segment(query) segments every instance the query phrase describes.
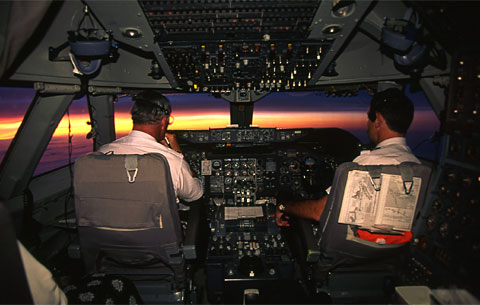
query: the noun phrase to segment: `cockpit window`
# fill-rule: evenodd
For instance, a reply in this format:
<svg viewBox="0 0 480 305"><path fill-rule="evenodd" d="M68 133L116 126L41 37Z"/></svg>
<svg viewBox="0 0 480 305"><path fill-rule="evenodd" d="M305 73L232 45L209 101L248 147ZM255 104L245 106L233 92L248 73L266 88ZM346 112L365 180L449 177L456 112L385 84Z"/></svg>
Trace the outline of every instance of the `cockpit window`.
<svg viewBox="0 0 480 305"><path fill-rule="evenodd" d="M440 126L440 121L423 92L419 91L419 92L408 94L406 95L414 102L415 110L414 119L406 136L407 142L415 155L427 159L434 161L439 161L440 155L440 140L439 136Z"/></svg>
<svg viewBox="0 0 480 305"><path fill-rule="evenodd" d="M261 127L292 128L339 128L347 130L357 137L364 144L368 144L367 125L367 112L369 108L371 97L367 90L360 90L353 96L328 96L322 91L272 93L256 103L253 119L253 123ZM437 160L437 144L431 141L440 126L440 122L425 96L422 92L410 93L407 87L407 95L415 105L415 117L406 136L407 142L415 154L420 157L432 160Z"/></svg>
<svg viewBox="0 0 480 305"><path fill-rule="evenodd" d="M361 90L350 96L338 96L328 95L323 91L287 92L273 92L254 104L253 125L263 128L338 128L347 130L357 137L363 144L368 144L367 125L367 112L370 104L371 96L367 90ZM169 128L173 130L207 130L211 128L224 128L229 125L230 116L229 111L229 103L222 99L216 98L210 94L197 93L193 94L166 94L171 102L175 121ZM419 157L433 160L437 159L437 144L430 141L439 129L440 123L428 101L422 92L410 93L407 87L406 93L415 105L415 117L406 137L409 145ZM128 134L132 126L130 112L133 103L129 97L120 97L115 106L115 121L117 138Z"/></svg>
<svg viewBox="0 0 480 305"><path fill-rule="evenodd" d="M368 144L367 127L367 113L371 97L367 90L360 90L353 96L328 96L322 91L271 93L254 104L253 125L263 128L271 127L278 128L342 128L352 133L364 144ZM211 128L224 128L230 124L230 103L209 94L198 93L194 94L166 94L171 102L175 121L169 128L173 130L207 130ZM423 92L407 93L415 105L415 117L406 138L409 145L417 156L437 161L439 144L431 141L441 125ZM35 94L35 90L28 88L10 88L0 87L0 94L0 161L2 160ZM69 115L65 114L54 134L34 174L40 174L67 164L69 159L69 144L68 140L69 124ZM72 151L71 160L73 161L79 156L92 151L92 140L85 138L90 129L86 98L72 102L69 113L70 119L70 130L72 137ZM132 127L130 111L133 103L130 97L120 97L115 104L115 125L117 138L128 134Z"/></svg>
<svg viewBox="0 0 480 305"><path fill-rule="evenodd" d="M86 134L90 131L90 127L87 123L89 119L87 104L85 97L79 100L73 101L69 109L69 115L65 114L53 135L34 173L35 176L68 164L69 158L69 144L68 137L70 124L70 132L72 143L72 152L70 158L72 162L78 157L91 151L93 147L92 141L86 138ZM0 162L2 161L7 151L9 146L24 118L26 112L35 96L35 92L33 88L0 87Z"/></svg>
<svg viewBox="0 0 480 305"><path fill-rule="evenodd" d="M57 127L34 173L35 176L68 164L70 159L72 163L79 157L93 150L93 143L91 139L87 139L86 136L92 128L87 123L89 120L88 107L85 97L78 100L74 100L70 106L68 113L65 114ZM71 156L70 153L69 134L71 137Z"/></svg>
<svg viewBox="0 0 480 305"><path fill-rule="evenodd" d="M175 118L174 122L169 127L170 130L207 130L210 128L224 128L230 124L230 107L228 102L222 99L213 97L211 94L203 93L194 93L192 94L165 94L170 101L172 108L172 114ZM133 102L130 97L121 97L121 95L115 105L115 123L116 137L119 138L129 133L132 127L132 124L130 111L133 105Z"/></svg>
<svg viewBox="0 0 480 305"><path fill-rule="evenodd" d="M131 131L132 127L132 123L130 111L133 105L133 101L131 100L130 96L117 96L117 100L114 106L115 133L117 139L126 135Z"/></svg>
<svg viewBox="0 0 480 305"><path fill-rule="evenodd" d="M230 105L226 100L214 97L210 94L172 94L167 96L171 102L173 111L171 112L175 117L175 122L169 128L173 130L194 129L196 130L214 128L224 128L230 124Z"/></svg>
<svg viewBox="0 0 480 305"><path fill-rule="evenodd" d="M28 88L20 88L0 87L0 158L0 162L2 161L7 151L10 144L16 133L31 102L35 94L35 90Z"/></svg>
<svg viewBox="0 0 480 305"><path fill-rule="evenodd" d="M327 96L323 91L311 91L307 92L291 92L273 93L267 96L255 104L253 123L261 127L292 128L340 128L348 130L361 139L366 128L366 110L368 109L371 98L366 91L361 91L357 96L351 97L339 97Z"/></svg>

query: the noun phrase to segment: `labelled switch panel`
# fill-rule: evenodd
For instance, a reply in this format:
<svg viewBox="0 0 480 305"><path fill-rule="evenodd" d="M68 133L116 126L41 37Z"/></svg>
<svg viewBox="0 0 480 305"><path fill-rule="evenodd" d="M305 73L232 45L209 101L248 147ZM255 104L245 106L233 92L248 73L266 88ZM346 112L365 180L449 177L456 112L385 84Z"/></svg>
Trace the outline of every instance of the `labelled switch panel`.
<svg viewBox="0 0 480 305"><path fill-rule="evenodd" d="M472 292L477 291L480 284L478 276L480 269L480 238L478 233L480 229L480 143L480 63L476 50L458 50L453 57L446 108L445 134L445 141L442 159L435 174L434 185L422 212L421 219L417 220L412 249L420 275L418 279L430 279L423 283L434 287L455 285L467 288Z"/></svg>
<svg viewBox="0 0 480 305"><path fill-rule="evenodd" d="M236 90L271 91L292 90L305 88L315 72L324 56L331 46L331 42L325 41L316 41L302 42L293 40L261 41L250 40L236 42L194 44L190 42L177 42L170 44L160 44L165 57L181 88L193 92L227 93Z"/></svg>
<svg viewBox="0 0 480 305"><path fill-rule="evenodd" d="M425 266L425 270L429 269L424 275L430 278L443 279L448 282L437 281L437 285L447 285L454 282L459 283L466 287L478 287L479 283L477 275L480 271L479 267L480 257L480 238L478 234L480 227L480 199L478 190L480 189L480 170L462 168L456 164L445 164L439 174L437 184L431 195L431 199L423 211L422 216L417 222L417 227L413 243L414 257Z"/></svg>
<svg viewBox="0 0 480 305"><path fill-rule="evenodd" d="M159 0L141 0L140 2L149 21L160 41L196 40L194 41L209 39L213 41L249 39L259 39L268 34L264 39L295 38L306 38L310 31L310 26L321 1L315 0L296 1L292 0L277 0L273 6L271 1L265 0L255 1L233 0L195 0L181 1Z"/></svg>
<svg viewBox="0 0 480 305"><path fill-rule="evenodd" d="M260 92L300 90L305 88L334 42L334 38L318 40L308 39L311 33L315 15L322 1L317 0L295 1L279 0L272 6L272 1L214 0L200 0L178 1L154 0L140 2L164 56L181 89L190 92L228 93L235 90Z"/></svg>
<svg viewBox="0 0 480 305"><path fill-rule="evenodd" d="M478 51L466 50L459 50L452 61L452 65L449 88L447 113L446 128L448 133L459 133L463 136L471 136L478 133L480 129L480 61L478 57Z"/></svg>

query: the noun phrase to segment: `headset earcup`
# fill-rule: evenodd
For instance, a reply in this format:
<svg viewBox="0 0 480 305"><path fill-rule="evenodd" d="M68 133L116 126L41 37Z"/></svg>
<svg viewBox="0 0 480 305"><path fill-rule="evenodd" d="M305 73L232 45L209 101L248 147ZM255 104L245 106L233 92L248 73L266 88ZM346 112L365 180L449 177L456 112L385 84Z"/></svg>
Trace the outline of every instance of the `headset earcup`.
<svg viewBox="0 0 480 305"><path fill-rule="evenodd" d="M412 40L408 38L403 34L398 32L396 32L391 29L387 27L383 27L382 29L382 33L381 34L383 43L389 47L395 50L400 52L404 52L406 51L412 46L413 40Z"/></svg>
<svg viewBox="0 0 480 305"><path fill-rule="evenodd" d="M89 75L94 73L100 68L102 61L102 57L106 56L110 53L111 43L109 40L82 40L80 41L70 41L70 45L72 56L73 61L76 67L81 73L85 75Z"/></svg>
<svg viewBox="0 0 480 305"><path fill-rule="evenodd" d="M73 55L72 57L75 64L75 66L79 71L85 75L89 75L94 73L100 68L102 59L92 59L87 61L83 60L80 60Z"/></svg>
<svg viewBox="0 0 480 305"><path fill-rule="evenodd" d="M418 66L421 64L425 57L426 50L427 50L426 46L415 42L409 52L403 55L397 54L394 55L394 59L395 63L401 66L407 67Z"/></svg>
<svg viewBox="0 0 480 305"><path fill-rule="evenodd" d="M71 52L77 56L92 57L102 57L107 55L110 53L111 43L109 40L85 40L81 41L70 41Z"/></svg>

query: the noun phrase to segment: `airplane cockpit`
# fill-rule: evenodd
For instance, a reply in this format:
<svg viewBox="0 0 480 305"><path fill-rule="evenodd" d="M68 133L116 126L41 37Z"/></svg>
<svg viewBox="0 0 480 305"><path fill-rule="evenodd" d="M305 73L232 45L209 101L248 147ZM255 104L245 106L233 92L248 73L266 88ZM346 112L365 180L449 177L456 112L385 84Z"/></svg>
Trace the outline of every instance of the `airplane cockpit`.
<svg viewBox="0 0 480 305"><path fill-rule="evenodd" d="M1 244L2 284L9 288L0 303L37 303L16 246L18 241L50 272L61 290L85 278L91 270L109 272L85 260L88 250L104 236L110 240L102 248L117 265L124 259L135 262L135 271L113 271L132 280L144 304L479 304L479 265L480 105L480 62L475 38L477 2L433 1L309 0L201 0L55 1L1 1L0 42L0 162ZM173 198L170 177L157 174L170 168L164 157L149 153L135 158L98 153L100 147L128 134L132 127L130 110L138 93L147 90L161 92L170 102L168 131L176 136L185 161L201 182L203 196L192 203ZM365 150L375 150L367 136L370 102L376 94L394 88L413 101L415 116L405 139L421 164L367 166L351 162ZM404 232L411 234L400 246L359 240L357 220L365 215L367 197L394 220L408 218ZM282 203L294 201L317 201L329 194L323 215L317 220L291 216L288 228L277 225L276 213ZM155 272L175 274L171 277L156 277L139 259L157 251L163 255ZM114 219L123 223L115 232L89 228ZM153 238L144 230L127 226L139 222L156 230ZM398 236L399 220L381 234ZM154 180L166 188L149 196ZM362 203L347 211L348 195ZM146 209L135 207L141 200L154 202ZM383 181L385 193L376 184L377 177ZM156 198L174 210L159 206ZM95 198L87 208L80 204ZM379 194L371 197L371 187Z"/></svg>

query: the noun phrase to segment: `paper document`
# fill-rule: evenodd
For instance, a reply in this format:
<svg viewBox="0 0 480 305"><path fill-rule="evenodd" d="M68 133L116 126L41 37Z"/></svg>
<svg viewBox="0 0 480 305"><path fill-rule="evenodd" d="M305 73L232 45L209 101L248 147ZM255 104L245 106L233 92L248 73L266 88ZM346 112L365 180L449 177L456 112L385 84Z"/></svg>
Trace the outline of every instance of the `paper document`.
<svg viewBox="0 0 480 305"><path fill-rule="evenodd" d="M353 170L349 172L342 202L338 223L352 224L368 228L380 228L384 230L409 231L411 228L421 186L421 178L413 177L413 184L409 193L405 191L404 184L400 175L381 174L380 187L379 191L375 190L368 172L366 171ZM407 191L410 186L407 182Z"/></svg>
<svg viewBox="0 0 480 305"><path fill-rule="evenodd" d="M248 218L252 218L263 217L263 210L261 206L249 206L247 207L225 207L225 220L230 220Z"/></svg>

